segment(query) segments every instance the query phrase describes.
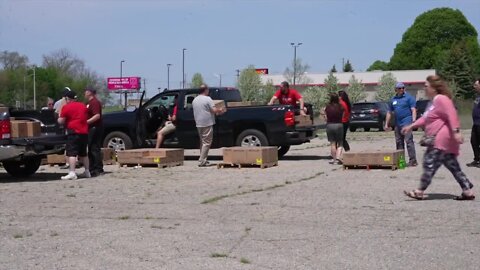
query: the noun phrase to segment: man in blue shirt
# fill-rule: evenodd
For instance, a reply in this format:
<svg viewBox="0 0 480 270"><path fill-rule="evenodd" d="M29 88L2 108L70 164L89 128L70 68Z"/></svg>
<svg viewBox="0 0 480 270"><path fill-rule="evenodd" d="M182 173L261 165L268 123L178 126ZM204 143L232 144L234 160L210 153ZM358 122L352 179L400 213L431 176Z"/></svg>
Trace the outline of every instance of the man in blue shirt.
<svg viewBox="0 0 480 270"><path fill-rule="evenodd" d="M473 123L471 134L471 144L474 154L474 160L466 165L469 167L480 167L480 78L474 82L474 88L477 95L474 102L474 106L472 111L472 115Z"/></svg>
<svg viewBox="0 0 480 270"><path fill-rule="evenodd" d="M412 96L405 92L405 85L401 82L397 82L395 88L396 95L392 98L389 104L390 110L387 112L385 126L385 130L388 130L388 124L391 118L391 114L394 113L395 117L395 132L396 146L397 150L401 149L405 149L405 143L406 141L409 158L408 166L416 166L418 165L416 157L415 147L412 132L404 134L401 133L401 129L406 126L412 123L416 120L416 101Z"/></svg>

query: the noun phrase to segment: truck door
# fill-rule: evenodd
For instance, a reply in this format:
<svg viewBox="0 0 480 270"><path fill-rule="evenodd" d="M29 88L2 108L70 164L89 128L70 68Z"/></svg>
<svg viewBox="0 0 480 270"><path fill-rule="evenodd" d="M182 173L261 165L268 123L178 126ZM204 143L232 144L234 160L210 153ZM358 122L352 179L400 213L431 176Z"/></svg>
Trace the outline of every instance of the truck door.
<svg viewBox="0 0 480 270"><path fill-rule="evenodd" d="M194 118L193 111L192 103L194 99L199 93L186 93L183 97L179 103L180 107L179 105L177 112L177 137L179 141L179 145L184 148L189 149L194 149L199 147L199 137Z"/></svg>

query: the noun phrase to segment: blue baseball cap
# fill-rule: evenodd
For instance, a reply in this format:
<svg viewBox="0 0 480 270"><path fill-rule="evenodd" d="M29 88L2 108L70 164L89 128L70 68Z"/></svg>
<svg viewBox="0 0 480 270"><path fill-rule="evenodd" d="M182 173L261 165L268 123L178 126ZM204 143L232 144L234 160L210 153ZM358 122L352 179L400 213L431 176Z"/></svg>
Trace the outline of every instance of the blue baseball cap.
<svg viewBox="0 0 480 270"><path fill-rule="evenodd" d="M397 82L395 86L396 89L401 88L405 88L405 87L404 83L400 82Z"/></svg>

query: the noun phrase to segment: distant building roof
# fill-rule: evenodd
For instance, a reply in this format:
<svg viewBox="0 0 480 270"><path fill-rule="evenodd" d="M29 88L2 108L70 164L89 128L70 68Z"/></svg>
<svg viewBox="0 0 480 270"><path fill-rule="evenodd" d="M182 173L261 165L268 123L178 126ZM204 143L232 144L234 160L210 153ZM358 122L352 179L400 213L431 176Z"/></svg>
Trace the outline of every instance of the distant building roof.
<svg viewBox="0 0 480 270"><path fill-rule="evenodd" d="M386 71L355 72L339 72L333 73L338 80L340 85L348 85L351 78L353 76L364 85L377 85L383 75L389 72L400 82L407 84L423 84L425 81L427 76L436 74L435 69L430 69L426 70L408 70ZM319 74L309 73L303 75L310 79L312 83L306 84L296 84L303 86L323 86L325 80L329 74ZM277 75L260 75L262 82L266 83L271 79L274 85L279 85L281 82L286 80L283 74L279 74Z"/></svg>

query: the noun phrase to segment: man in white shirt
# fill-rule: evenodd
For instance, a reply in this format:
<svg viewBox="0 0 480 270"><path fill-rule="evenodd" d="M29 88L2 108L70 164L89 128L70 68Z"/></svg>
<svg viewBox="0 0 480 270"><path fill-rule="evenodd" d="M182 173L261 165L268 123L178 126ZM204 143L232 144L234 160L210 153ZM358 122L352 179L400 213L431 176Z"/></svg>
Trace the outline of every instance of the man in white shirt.
<svg viewBox="0 0 480 270"><path fill-rule="evenodd" d="M209 162L207 161L208 153L212 143L213 137L213 126L215 123L215 115L219 115L225 113L225 108L216 108L213 101L209 96L209 90L207 84L202 84L200 87L200 92L198 96L193 100L192 104L196 125L200 139L200 150L199 167L204 167L209 166Z"/></svg>

